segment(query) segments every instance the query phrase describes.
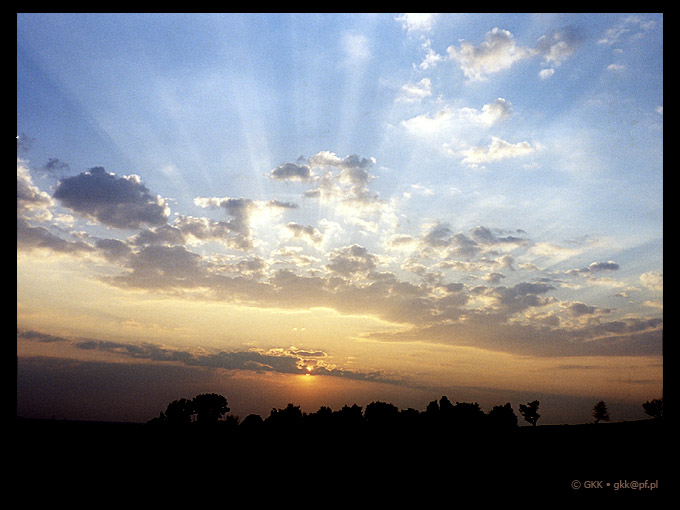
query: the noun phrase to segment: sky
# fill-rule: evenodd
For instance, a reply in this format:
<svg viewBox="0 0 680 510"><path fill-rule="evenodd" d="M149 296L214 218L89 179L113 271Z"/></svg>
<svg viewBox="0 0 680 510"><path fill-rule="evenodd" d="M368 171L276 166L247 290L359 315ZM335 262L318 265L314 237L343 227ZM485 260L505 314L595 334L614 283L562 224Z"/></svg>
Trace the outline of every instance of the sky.
<svg viewBox="0 0 680 510"><path fill-rule="evenodd" d="M510 401L518 417L518 404L539 399L542 423L589 423L595 402L607 401L611 420L644 419L643 402L663 396L663 14L420 13L122 14L18 13L17 18L17 415L31 417L144 422L157 416L173 400L211 391L225 396L234 416L262 415L293 402L305 412L380 401L421 410L444 394L453 402L477 402L484 411Z"/></svg>

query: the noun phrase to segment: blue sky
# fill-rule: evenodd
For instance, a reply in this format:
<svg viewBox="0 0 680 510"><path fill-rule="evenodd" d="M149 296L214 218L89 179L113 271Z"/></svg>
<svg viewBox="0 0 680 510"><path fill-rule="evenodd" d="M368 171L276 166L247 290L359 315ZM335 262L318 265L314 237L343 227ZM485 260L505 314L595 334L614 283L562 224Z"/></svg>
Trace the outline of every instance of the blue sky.
<svg viewBox="0 0 680 510"><path fill-rule="evenodd" d="M266 383L260 375L288 377L309 366L317 381L360 381L368 399L395 388L417 400L455 393L482 400L504 390L616 401L633 409L662 392L663 180L663 16L659 14L321 14L19 14L17 18L18 353L30 368L77 358L81 370L89 363L158 363L158 353L181 352L170 363L200 366L214 355L232 361L216 368L220 379L281 388L267 397L281 406L299 398L310 406L350 396L346 387L303 392L294 382Z"/></svg>

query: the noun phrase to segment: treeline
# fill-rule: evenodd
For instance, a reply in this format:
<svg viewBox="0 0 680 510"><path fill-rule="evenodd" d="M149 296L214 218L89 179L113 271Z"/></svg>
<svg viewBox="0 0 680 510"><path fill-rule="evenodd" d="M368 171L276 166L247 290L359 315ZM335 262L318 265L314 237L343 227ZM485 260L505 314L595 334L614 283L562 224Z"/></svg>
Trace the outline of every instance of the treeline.
<svg viewBox="0 0 680 510"><path fill-rule="evenodd" d="M284 432L339 432L347 433L374 432L396 432L408 430L433 433L456 430L471 432L494 432L513 431L519 427L519 420L510 403L495 406L487 412L482 411L478 403L458 402L454 404L445 396L430 402L424 412L411 408L401 410L389 402L373 401L364 408L355 404L342 406L338 411L322 405L316 412L309 413L303 412L300 407L290 403L283 409L274 408L266 418L251 413L242 420L236 416L227 414L230 410L226 398L221 395L212 393L199 395L190 400L185 398L171 402L159 416L149 421L149 426L167 429L192 429L210 427L222 430L249 433ZM540 416L538 399L518 406L521 417L532 426L536 426ZM663 399L657 399L643 403L643 407L648 415L655 418L663 417ZM610 420L605 402L600 400L593 408L595 423Z"/></svg>
<svg viewBox="0 0 680 510"><path fill-rule="evenodd" d="M379 401L370 402L364 409L356 404L346 405L335 411L326 406L321 406L316 412L308 413L302 411L300 407L290 403L283 409L274 408L265 419L256 414L251 414L241 421L239 417L231 415L224 416L230 410L224 397L217 394L201 394L191 400L183 398L170 403L165 412L148 422L149 425L161 427L195 427L210 425L228 429L237 429L251 431L279 429L285 430L306 429L340 428L350 431L357 431L363 428L392 428L425 426L432 427L440 426L470 428L488 427L500 430L511 430L518 427L518 420L510 403L493 407L487 414L476 403L458 402L454 404L445 396L428 404L424 412L411 408L402 410L390 403ZM520 407L525 419L535 425L538 418L538 400Z"/></svg>

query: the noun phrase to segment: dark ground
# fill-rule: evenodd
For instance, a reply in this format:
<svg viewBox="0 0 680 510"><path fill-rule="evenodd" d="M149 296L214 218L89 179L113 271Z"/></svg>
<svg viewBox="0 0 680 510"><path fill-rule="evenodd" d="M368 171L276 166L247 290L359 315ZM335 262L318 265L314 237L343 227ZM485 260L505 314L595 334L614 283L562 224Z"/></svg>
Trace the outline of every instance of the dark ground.
<svg viewBox="0 0 680 510"><path fill-rule="evenodd" d="M473 496L466 505L495 501L545 507L544 497L588 499L595 497L623 499L659 497L668 490L666 472L668 447L664 422L651 419L631 422L552 426L523 426L514 430L498 432L462 430L368 429L353 433L343 430L280 430L272 433L194 429L186 431L158 429L147 425L18 419L12 443L12 462L17 481L28 481L35 490L23 490L25 504L44 498L51 503L80 501L95 506L116 500L160 505L162 501L199 503L214 498L219 506L240 502L318 506L391 506L398 503L426 506L435 501L453 509L461 496ZM84 493L104 500L82 500Z"/></svg>

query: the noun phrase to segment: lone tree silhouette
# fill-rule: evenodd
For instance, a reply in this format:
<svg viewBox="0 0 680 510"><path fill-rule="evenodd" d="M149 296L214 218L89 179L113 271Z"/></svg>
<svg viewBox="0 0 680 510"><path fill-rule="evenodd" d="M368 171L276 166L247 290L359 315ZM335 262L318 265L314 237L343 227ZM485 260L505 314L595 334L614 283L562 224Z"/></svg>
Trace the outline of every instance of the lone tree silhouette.
<svg viewBox="0 0 680 510"><path fill-rule="evenodd" d="M646 414L653 418L658 419L663 417L663 398L659 399L655 399L646 402L642 404L643 409L645 410Z"/></svg>
<svg viewBox="0 0 680 510"><path fill-rule="evenodd" d="M595 423L599 423L601 421L609 421L610 417L609 418L607 407L605 401L600 401L595 404L593 411L593 416L595 419Z"/></svg>
<svg viewBox="0 0 680 510"><path fill-rule="evenodd" d="M539 400L531 401L527 405L519 404L519 410L524 419L533 426L536 426L537 422L540 417L540 414L538 414Z"/></svg>

